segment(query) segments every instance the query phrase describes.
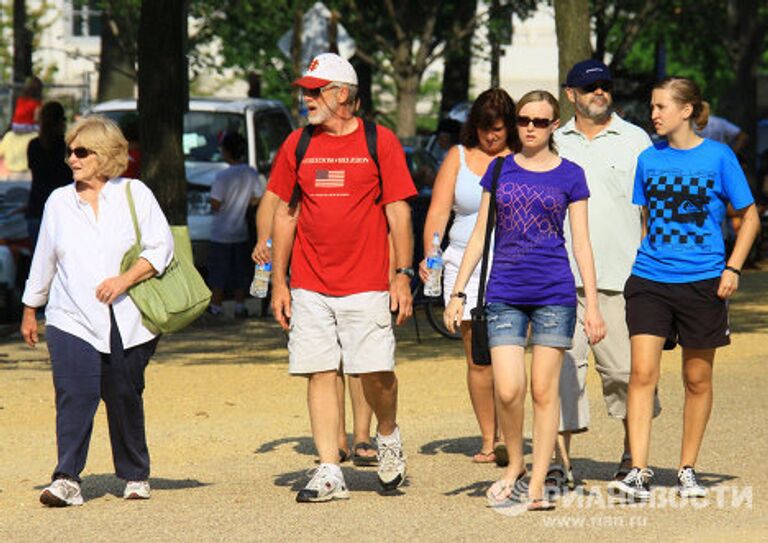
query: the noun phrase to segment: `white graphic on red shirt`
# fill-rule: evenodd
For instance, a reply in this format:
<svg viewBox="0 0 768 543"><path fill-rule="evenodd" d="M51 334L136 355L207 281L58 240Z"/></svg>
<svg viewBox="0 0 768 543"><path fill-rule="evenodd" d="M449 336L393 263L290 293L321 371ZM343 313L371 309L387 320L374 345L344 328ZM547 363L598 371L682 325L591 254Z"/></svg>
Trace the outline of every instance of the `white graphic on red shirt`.
<svg viewBox="0 0 768 543"><path fill-rule="evenodd" d="M316 171L315 182L315 186L319 188L340 188L344 186L345 178L345 170L326 170L318 169Z"/></svg>

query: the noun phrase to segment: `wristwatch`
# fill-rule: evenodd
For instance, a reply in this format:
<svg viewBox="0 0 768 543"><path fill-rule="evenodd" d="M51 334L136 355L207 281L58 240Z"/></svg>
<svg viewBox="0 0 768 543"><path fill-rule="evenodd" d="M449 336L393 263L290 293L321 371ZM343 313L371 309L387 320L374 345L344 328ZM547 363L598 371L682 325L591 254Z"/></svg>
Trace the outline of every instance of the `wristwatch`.
<svg viewBox="0 0 768 543"><path fill-rule="evenodd" d="M415 277L415 273L413 268L411 267L406 267L402 268L397 268L396 270L396 274L402 274L406 275L410 278L412 279Z"/></svg>
<svg viewBox="0 0 768 543"><path fill-rule="evenodd" d="M467 299L467 297L466 293L462 292L455 292L450 295L450 298L458 298L463 302L461 303L466 303Z"/></svg>

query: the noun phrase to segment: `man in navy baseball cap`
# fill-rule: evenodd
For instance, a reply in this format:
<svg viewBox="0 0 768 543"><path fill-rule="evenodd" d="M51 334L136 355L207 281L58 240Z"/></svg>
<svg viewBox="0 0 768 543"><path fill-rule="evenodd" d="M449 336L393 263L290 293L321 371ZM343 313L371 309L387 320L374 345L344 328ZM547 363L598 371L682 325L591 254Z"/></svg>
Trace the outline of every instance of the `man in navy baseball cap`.
<svg viewBox="0 0 768 543"><path fill-rule="evenodd" d="M569 88L588 88L588 92L594 91L598 83L603 90L609 92L612 90L612 79L611 74L607 66L598 60L588 59L575 64L568 73L565 82L563 86Z"/></svg>

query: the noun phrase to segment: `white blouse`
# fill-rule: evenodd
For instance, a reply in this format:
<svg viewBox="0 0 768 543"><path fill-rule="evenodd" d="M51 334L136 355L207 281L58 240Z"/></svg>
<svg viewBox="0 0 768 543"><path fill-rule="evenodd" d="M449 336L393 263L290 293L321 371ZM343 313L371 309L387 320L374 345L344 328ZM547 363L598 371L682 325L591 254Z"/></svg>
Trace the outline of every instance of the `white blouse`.
<svg viewBox="0 0 768 543"><path fill-rule="evenodd" d="M110 353L110 323L109 306L96 298L96 287L105 279L119 275L123 255L134 243L136 238L126 195L126 178L116 178L108 181L99 193L98 218L91 206L79 197L75 189L75 183L56 189L46 202L39 235L22 301L28 307L39 307L46 304L46 324L81 338L103 353ZM162 274L173 257L173 238L167 221L151 190L139 180L132 179L130 185L142 238L142 257L149 261L158 274ZM117 298L112 306L125 349L150 341L155 335L142 325L140 312L126 293Z"/></svg>

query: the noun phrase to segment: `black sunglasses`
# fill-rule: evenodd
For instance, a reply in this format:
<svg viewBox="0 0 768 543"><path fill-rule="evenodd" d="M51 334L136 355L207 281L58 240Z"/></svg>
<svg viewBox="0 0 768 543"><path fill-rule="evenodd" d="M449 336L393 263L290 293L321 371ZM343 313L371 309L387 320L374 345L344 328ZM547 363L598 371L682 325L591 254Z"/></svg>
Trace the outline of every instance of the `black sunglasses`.
<svg viewBox="0 0 768 543"><path fill-rule="evenodd" d="M81 146L80 147L72 148L67 147L66 152L68 158L73 153L77 158L81 159L85 158L91 154L95 154L95 152L91 150Z"/></svg>
<svg viewBox="0 0 768 543"><path fill-rule="evenodd" d="M517 127L525 128L532 123L535 128L544 129L550 126L553 121L549 119L539 118L532 118L525 116L518 116L516 120Z"/></svg>
<svg viewBox="0 0 768 543"><path fill-rule="evenodd" d="M599 89L605 92L611 93L613 89L613 81L597 81L585 86L579 88L583 93L592 93Z"/></svg>
<svg viewBox="0 0 768 543"><path fill-rule="evenodd" d="M302 87L301 91L304 96L308 96L316 100L324 91L339 88L338 85L329 84L323 87L316 88L312 89Z"/></svg>

